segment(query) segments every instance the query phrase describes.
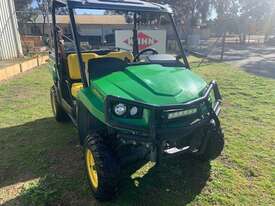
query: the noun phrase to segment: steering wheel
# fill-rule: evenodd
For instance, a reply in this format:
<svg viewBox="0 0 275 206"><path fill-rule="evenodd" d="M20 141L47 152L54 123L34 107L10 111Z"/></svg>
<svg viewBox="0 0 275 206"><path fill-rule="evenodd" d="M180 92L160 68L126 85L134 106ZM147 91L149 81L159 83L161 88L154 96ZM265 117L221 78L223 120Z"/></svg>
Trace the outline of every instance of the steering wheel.
<svg viewBox="0 0 275 206"><path fill-rule="evenodd" d="M135 56L134 61L135 63L138 59L139 61L140 56L147 52L152 52L153 55L159 54L157 50L156 52L156 50L152 48L147 48L149 49L145 49L141 51Z"/></svg>

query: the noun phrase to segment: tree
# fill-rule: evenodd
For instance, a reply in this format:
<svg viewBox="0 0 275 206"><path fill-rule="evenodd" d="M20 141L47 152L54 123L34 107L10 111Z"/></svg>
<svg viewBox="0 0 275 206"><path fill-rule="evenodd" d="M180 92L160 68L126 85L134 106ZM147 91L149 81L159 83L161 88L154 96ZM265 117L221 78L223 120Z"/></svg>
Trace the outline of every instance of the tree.
<svg viewBox="0 0 275 206"><path fill-rule="evenodd" d="M254 0L239 0L240 2L241 8L241 12L240 17L244 19L249 19L251 23L257 25L259 30L261 30L264 35L265 33L265 39L267 40L269 35L272 33L272 29L274 18L275 7L275 3L274 0L260 0L262 1Z"/></svg>
<svg viewBox="0 0 275 206"><path fill-rule="evenodd" d="M14 0L16 12L18 23L19 28L19 32L22 34L24 30L24 27L27 22L32 22L34 16L33 9L31 7L32 0Z"/></svg>
<svg viewBox="0 0 275 206"><path fill-rule="evenodd" d="M216 10L218 15L217 20L218 27L224 30L225 28L228 33L233 31L238 33L240 38L240 43L245 44L246 40L246 36L252 32L256 32L257 31L265 34L267 40L268 35L272 32L272 21L274 21L272 17L274 12L275 6L274 0L260 0L262 1L254 0L213 0L213 5Z"/></svg>
<svg viewBox="0 0 275 206"><path fill-rule="evenodd" d="M51 0L36 0L37 2L38 8L40 11L42 15L43 19L42 32L42 36L46 35L45 34L45 26L47 17L49 12L49 8L51 3Z"/></svg>
<svg viewBox="0 0 275 206"><path fill-rule="evenodd" d="M192 33L193 26L194 27L205 22L208 18L210 12L211 4L211 0L159 0L148 0L146 1L164 4L169 4L172 8L174 10L175 18L176 23L181 32L186 31L183 33Z"/></svg>
<svg viewBox="0 0 275 206"><path fill-rule="evenodd" d="M27 8L29 8L33 0L14 0L15 6L16 11L23 11Z"/></svg>

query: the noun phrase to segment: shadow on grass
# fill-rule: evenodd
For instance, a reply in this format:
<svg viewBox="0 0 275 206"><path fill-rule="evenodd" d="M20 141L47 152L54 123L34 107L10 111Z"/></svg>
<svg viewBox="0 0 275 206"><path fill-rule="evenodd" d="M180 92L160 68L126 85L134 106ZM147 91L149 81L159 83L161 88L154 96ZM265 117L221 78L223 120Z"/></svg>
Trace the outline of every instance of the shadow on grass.
<svg viewBox="0 0 275 206"><path fill-rule="evenodd" d="M268 78L275 79L275 58L270 58L268 59L264 59L257 61L252 61L248 62L245 64L241 66L244 70L245 71L251 74Z"/></svg>
<svg viewBox="0 0 275 206"><path fill-rule="evenodd" d="M119 194L116 199L108 203L98 203L92 196L87 183L84 169L82 149L78 144L77 133L70 123L66 124L59 124L55 122L53 118L47 118L13 127L0 129L1 138L1 158L0 163L3 167L0 168L0 188L7 188L7 192L10 196L3 202L3 206L18 205L48 205L52 206L57 205L61 206L94 205L154 205L184 205L192 201L201 191L204 187L209 177L211 167L209 163L203 163L195 160L178 157L171 159L164 159L159 167L153 167L150 171L141 170L138 175L130 175L135 173L136 167L130 167L123 171ZM21 183L34 180L39 179L28 185L24 185L25 190L12 188Z"/></svg>

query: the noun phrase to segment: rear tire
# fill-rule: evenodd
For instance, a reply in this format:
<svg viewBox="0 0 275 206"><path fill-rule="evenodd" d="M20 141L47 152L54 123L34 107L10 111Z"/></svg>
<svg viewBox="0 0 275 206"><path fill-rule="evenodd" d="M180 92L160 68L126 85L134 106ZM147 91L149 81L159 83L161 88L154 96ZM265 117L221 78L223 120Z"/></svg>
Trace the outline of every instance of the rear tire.
<svg viewBox="0 0 275 206"><path fill-rule="evenodd" d="M219 155L220 157L222 150L223 152L224 144L224 136L223 132L221 128L215 128L215 130L214 131L210 131L210 133L208 136L207 146L206 147L203 153L198 155L195 154L194 157L202 161L210 161L216 159Z"/></svg>
<svg viewBox="0 0 275 206"><path fill-rule="evenodd" d="M58 103L57 99L57 95L54 85L51 89L50 94L51 99L51 103L53 114L57 122L67 122L69 119L68 115L66 113L59 103Z"/></svg>
<svg viewBox="0 0 275 206"><path fill-rule="evenodd" d="M99 200L104 201L112 199L115 195L117 191L117 188L120 170L119 165L112 152L109 147L105 145L102 138L99 134L95 133L96 134L88 135L85 141L84 147L84 151L86 166L87 175L89 183L95 198Z"/></svg>

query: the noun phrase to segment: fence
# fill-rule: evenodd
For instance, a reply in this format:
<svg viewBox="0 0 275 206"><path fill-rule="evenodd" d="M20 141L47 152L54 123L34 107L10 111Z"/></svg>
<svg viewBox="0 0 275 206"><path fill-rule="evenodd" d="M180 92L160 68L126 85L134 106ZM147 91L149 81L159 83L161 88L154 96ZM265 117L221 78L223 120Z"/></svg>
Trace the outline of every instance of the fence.
<svg viewBox="0 0 275 206"><path fill-rule="evenodd" d="M244 52L248 50L260 50L266 48L275 47L275 36L270 35L267 39L265 35L246 35L246 39L241 41L240 36L236 34L228 34L224 35L210 34L207 36L200 35L199 31L198 33L194 34L188 38L185 42L185 47L186 47L195 54L199 56L206 57L210 59L217 60L228 60L228 61L240 59L245 57Z"/></svg>
<svg viewBox="0 0 275 206"><path fill-rule="evenodd" d="M213 29L210 25L205 25L201 28L190 29L189 32L182 32L182 41L185 47L190 51L201 56L206 56L215 60L240 58L237 51L245 50L248 47L258 48L272 46L274 39L272 41L272 36L269 37L270 40L266 44L266 37L262 35L247 35L246 41L240 42L240 37L236 34L228 34L224 37L217 28ZM19 29L21 37L24 54L28 54L32 52L42 52L48 50L49 32L49 28L47 22L44 24L44 19L40 12L36 11L29 12L23 11L17 11L17 16L31 14L32 17L27 21L23 19L19 18ZM128 29L127 25L121 25L117 24L111 25L101 25L91 21L89 24L82 25L82 30L92 35L90 36L81 36L81 38L88 38L92 45L100 44L106 40L107 43L115 41L114 35L112 32L115 28ZM66 35L71 38L69 19L62 15L58 18L60 21L60 27L62 27ZM169 31L167 34L167 47L170 53L174 52L177 48L175 40L169 38ZM90 18L85 17L86 20Z"/></svg>

